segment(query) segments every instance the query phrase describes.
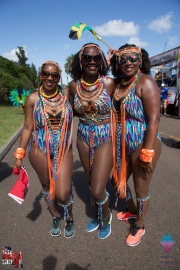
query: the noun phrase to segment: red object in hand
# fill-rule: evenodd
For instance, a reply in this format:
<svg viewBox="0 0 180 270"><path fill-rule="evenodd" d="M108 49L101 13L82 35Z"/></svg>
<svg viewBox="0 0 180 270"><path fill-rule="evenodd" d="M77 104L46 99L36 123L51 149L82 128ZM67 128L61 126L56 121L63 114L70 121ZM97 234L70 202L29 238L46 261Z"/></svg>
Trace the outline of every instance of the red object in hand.
<svg viewBox="0 0 180 270"><path fill-rule="evenodd" d="M23 202L27 193L29 185L29 180L28 175L24 167L22 167L21 166L20 171L16 168L18 167L14 167L13 173L14 175L18 175L19 173L19 177L18 179L8 194L8 195L20 204Z"/></svg>

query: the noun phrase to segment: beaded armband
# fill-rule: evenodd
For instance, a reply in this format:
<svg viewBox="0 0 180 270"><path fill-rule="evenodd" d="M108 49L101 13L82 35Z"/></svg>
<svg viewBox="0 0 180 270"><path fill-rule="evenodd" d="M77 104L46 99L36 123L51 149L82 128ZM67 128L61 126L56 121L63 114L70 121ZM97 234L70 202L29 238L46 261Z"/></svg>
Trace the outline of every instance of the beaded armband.
<svg viewBox="0 0 180 270"><path fill-rule="evenodd" d="M14 157L17 159L23 159L24 158L26 154L26 150L22 148L17 148L15 152L14 153Z"/></svg>

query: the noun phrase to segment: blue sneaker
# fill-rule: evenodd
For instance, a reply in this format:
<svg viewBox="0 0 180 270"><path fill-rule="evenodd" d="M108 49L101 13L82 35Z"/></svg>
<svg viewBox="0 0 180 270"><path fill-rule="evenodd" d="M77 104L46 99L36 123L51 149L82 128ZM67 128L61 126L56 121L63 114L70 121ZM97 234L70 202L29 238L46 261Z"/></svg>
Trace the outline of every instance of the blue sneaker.
<svg viewBox="0 0 180 270"><path fill-rule="evenodd" d="M70 238L74 236L75 232L74 223L73 219L69 219L66 221L66 225L64 229L64 235L66 238Z"/></svg>
<svg viewBox="0 0 180 270"><path fill-rule="evenodd" d="M61 222L61 218L55 217L53 217L53 222L52 226L50 230L50 234L55 237L59 236L61 234L61 230L60 226Z"/></svg>
<svg viewBox="0 0 180 270"><path fill-rule="evenodd" d="M97 216L96 218L95 218L88 222L86 227L86 231L91 232L97 229L98 229L99 225L99 221Z"/></svg>
<svg viewBox="0 0 180 270"><path fill-rule="evenodd" d="M112 214L110 211L110 215L109 218L102 218L102 222L101 220L99 227L98 236L100 239L104 239L108 237L111 233L111 224L112 218Z"/></svg>

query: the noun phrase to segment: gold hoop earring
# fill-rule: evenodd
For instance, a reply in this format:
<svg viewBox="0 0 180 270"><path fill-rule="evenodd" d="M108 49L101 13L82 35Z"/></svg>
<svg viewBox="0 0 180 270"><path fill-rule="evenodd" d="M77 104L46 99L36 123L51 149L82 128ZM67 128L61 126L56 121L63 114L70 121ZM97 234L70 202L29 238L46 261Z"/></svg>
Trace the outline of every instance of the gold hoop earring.
<svg viewBox="0 0 180 270"><path fill-rule="evenodd" d="M38 89L41 85L42 83L42 82L39 76L37 79L36 77L35 84Z"/></svg>

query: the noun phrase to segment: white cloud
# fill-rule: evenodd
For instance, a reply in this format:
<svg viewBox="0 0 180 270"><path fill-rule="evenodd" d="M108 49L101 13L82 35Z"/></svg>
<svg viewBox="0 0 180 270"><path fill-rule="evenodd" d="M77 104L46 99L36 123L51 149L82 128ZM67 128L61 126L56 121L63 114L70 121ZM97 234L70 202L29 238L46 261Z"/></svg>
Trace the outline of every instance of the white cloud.
<svg viewBox="0 0 180 270"><path fill-rule="evenodd" d="M178 41L177 37L173 36L174 37L168 36L167 39L167 44L171 46L176 46L176 45Z"/></svg>
<svg viewBox="0 0 180 270"><path fill-rule="evenodd" d="M14 49L13 49L9 52L7 52L3 53L3 57L4 57L8 59L13 61L17 61L18 59L16 55L15 51L18 51L18 48ZM27 47L25 46L23 46L24 51ZM25 54L27 58L27 53L25 50Z"/></svg>
<svg viewBox="0 0 180 270"><path fill-rule="evenodd" d="M69 44L64 44L63 46L65 50L69 49L70 45L69 47Z"/></svg>
<svg viewBox="0 0 180 270"><path fill-rule="evenodd" d="M17 61L18 59L15 53L15 51L18 49L14 49L9 52L7 52L3 53L3 57L8 58L10 60Z"/></svg>
<svg viewBox="0 0 180 270"><path fill-rule="evenodd" d="M161 33L169 31L172 27L173 23L172 21L173 17L173 13L171 12L170 11L167 15L161 16L149 23L147 27L151 30L157 32L157 33Z"/></svg>
<svg viewBox="0 0 180 270"><path fill-rule="evenodd" d="M124 22L121 20L112 20L108 22L103 24L102 26L98 26L94 27L94 29L97 33L98 35L107 36L135 36L138 34L139 30L139 25L135 25L134 22Z"/></svg>
<svg viewBox="0 0 180 270"><path fill-rule="evenodd" d="M136 37L131 37L127 43L130 44L135 44L135 45L140 47L144 47L148 46L148 43L140 40L140 38Z"/></svg>

